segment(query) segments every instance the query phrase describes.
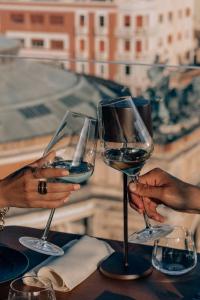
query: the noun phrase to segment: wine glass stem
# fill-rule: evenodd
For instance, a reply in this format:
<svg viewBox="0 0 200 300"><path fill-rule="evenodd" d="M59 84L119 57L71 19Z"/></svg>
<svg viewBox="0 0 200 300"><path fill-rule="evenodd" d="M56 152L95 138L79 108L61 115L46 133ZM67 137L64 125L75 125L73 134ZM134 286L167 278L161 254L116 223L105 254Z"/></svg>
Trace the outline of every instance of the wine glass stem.
<svg viewBox="0 0 200 300"><path fill-rule="evenodd" d="M145 223L146 228L150 229L151 228L151 224L149 220L149 218L146 212L147 211L144 211L143 215ZM144 209L145 210L145 206ZM144 201L143 202L144 204Z"/></svg>
<svg viewBox="0 0 200 300"><path fill-rule="evenodd" d="M124 214L123 212L124 222L124 256L124 265L126 269L128 266L128 206L127 189L127 175L125 174L123 174L123 208Z"/></svg>
<svg viewBox="0 0 200 300"><path fill-rule="evenodd" d="M55 209L52 209L49 216L47 223L42 236L41 239L44 241L46 241L48 236L51 224L55 211Z"/></svg>

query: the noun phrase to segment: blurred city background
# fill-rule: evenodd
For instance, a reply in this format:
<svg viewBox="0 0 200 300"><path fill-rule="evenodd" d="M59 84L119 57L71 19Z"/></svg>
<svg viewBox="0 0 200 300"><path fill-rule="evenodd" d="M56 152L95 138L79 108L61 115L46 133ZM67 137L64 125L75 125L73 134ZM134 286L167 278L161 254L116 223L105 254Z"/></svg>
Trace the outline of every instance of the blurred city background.
<svg viewBox="0 0 200 300"><path fill-rule="evenodd" d="M153 155L144 168L143 173L157 166L188 182L200 184L200 4L200 0L42 0L16 0L0 1L0 178L41 156L44 149L67 109L95 116L98 102L105 97L112 98L123 95L130 95L151 100L155 149ZM123 236L122 209L122 175L104 164L98 151L94 175L82 189L72 195L69 202L63 207L56 210L52 226L53 229L67 232L86 233L102 237L121 240ZM44 228L50 210L40 209L23 209L11 208L5 224ZM194 231L198 238L200 228L200 220L198 215L183 214L161 207L165 215L167 223L186 226ZM143 227L143 218L130 208L129 225L130 233Z"/></svg>

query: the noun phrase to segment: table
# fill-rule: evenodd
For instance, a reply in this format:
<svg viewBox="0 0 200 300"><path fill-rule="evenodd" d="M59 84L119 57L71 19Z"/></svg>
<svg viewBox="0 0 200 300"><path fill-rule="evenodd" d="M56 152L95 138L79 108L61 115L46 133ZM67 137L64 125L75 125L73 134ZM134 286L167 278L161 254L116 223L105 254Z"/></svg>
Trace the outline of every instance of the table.
<svg viewBox="0 0 200 300"><path fill-rule="evenodd" d="M154 269L151 275L145 278L131 281L125 281L109 279L100 274L98 270L95 272L86 280L72 291L68 293L57 293L56 295L58 300L110 300L162 300L175 300L179 299L190 300L195 300L200 299L200 269L199 256L197 266L194 270L187 274L179 277L167 276ZM44 260L47 256L27 249L18 243L18 238L23 235L39 237L41 236L42 230L17 226L8 226L0 234L0 243L4 244L15 249L19 250L27 255L30 260L29 270ZM50 232L49 240L61 246L73 239L81 237L77 235L57 232ZM149 246L130 244L130 250L141 256L142 255L150 259L151 255L152 247ZM9 284L0 284L0 300L7 299ZM122 249L122 242L107 240L114 249L118 250ZM197 295L199 291L199 298Z"/></svg>

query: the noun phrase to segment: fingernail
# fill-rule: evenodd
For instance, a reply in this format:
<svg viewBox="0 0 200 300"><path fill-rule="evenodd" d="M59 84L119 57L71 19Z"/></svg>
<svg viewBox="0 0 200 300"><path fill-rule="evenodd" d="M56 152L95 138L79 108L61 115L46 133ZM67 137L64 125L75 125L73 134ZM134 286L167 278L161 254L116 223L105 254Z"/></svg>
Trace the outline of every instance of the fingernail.
<svg viewBox="0 0 200 300"><path fill-rule="evenodd" d="M136 191L137 187L135 183L132 183L130 186L130 188L132 192Z"/></svg>
<svg viewBox="0 0 200 300"><path fill-rule="evenodd" d="M65 200L64 198L64 203L68 202L69 198L68 200L68 196Z"/></svg>
<svg viewBox="0 0 200 300"><path fill-rule="evenodd" d="M62 175L69 175L69 171L65 170L63 170L62 173Z"/></svg>
<svg viewBox="0 0 200 300"><path fill-rule="evenodd" d="M80 189L80 185L78 184L76 184L73 186L74 190L79 190Z"/></svg>

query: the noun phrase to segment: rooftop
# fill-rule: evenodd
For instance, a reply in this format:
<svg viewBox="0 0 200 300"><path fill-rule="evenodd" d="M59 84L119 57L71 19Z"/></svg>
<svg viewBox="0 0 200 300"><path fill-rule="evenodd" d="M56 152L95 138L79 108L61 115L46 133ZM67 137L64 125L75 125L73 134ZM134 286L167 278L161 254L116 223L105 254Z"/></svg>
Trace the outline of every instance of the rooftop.
<svg viewBox="0 0 200 300"><path fill-rule="evenodd" d="M0 64L0 143L21 140L51 134L57 127L64 114L67 109L86 114L92 116L96 116L96 108L97 104L102 97L114 97L122 94L121 90L121 86L115 83L90 76L79 75L62 69L57 66L30 61L15 60L5 64Z"/></svg>

